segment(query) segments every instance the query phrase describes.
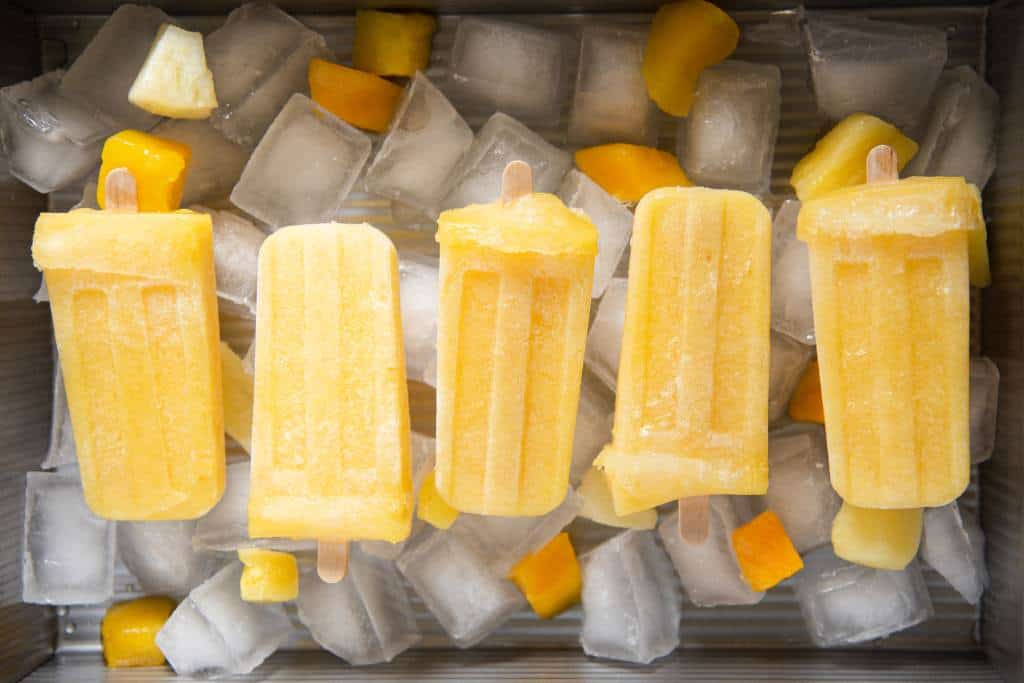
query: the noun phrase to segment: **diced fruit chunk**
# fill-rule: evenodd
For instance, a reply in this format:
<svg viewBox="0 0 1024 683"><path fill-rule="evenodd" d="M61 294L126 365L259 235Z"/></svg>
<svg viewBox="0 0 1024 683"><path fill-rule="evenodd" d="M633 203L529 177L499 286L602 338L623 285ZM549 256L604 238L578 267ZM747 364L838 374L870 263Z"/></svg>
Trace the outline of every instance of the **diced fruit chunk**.
<svg viewBox="0 0 1024 683"><path fill-rule="evenodd" d="M802 422L809 422L824 424L824 413L818 363L816 359L809 362L790 400L788 412L791 419Z"/></svg>
<svg viewBox="0 0 1024 683"><path fill-rule="evenodd" d="M550 619L579 601L582 587L581 571L574 549L566 532L562 532L541 549L521 559L512 569L509 577L520 589L537 615L544 619Z"/></svg>
<svg viewBox="0 0 1024 683"><path fill-rule="evenodd" d="M692 182L686 176L675 156L667 152L650 147L621 143L613 143L578 150L575 154L575 161L580 170L617 199L624 202L636 202L653 189L671 186L691 186Z"/></svg>
<svg viewBox="0 0 1024 683"><path fill-rule="evenodd" d="M244 566L240 582L240 593L242 600L250 602L282 602L295 599L298 595L299 585L299 576L296 558L290 553L255 548L238 549L238 555Z"/></svg>
<svg viewBox="0 0 1024 683"><path fill-rule="evenodd" d="M833 522L832 533L833 549L837 556L854 563L879 569L892 570L903 570L917 554L920 542L923 520L923 512L921 508L888 510L861 508L844 502Z"/></svg>
<svg viewBox="0 0 1024 683"><path fill-rule="evenodd" d="M748 523L733 530L732 539L738 564L745 579L754 591L765 591L800 571L804 565L777 515L769 510L759 515Z"/></svg>
<svg viewBox="0 0 1024 683"><path fill-rule="evenodd" d="M212 72L207 68L202 33L191 32L169 24L164 24L160 29L138 74L129 92L129 102L153 114L182 119L206 119L218 105Z"/></svg>
<svg viewBox="0 0 1024 683"><path fill-rule="evenodd" d="M109 668L159 666L165 662L165 657L155 643L156 636L175 608L176 602L168 597L142 597L141 598L112 605L104 615L101 625L101 638L104 658Z"/></svg>
<svg viewBox="0 0 1024 683"><path fill-rule="evenodd" d="M657 512L654 508L622 516L615 513L612 495L604 474L599 470L592 467L587 471L577 492L583 499L583 504L578 515L598 523L614 527L642 529L653 529L657 523Z"/></svg>
<svg viewBox="0 0 1024 683"><path fill-rule="evenodd" d="M401 87L374 74L314 58L310 61L308 75L311 97L315 102L343 120L357 127L380 133L386 131L403 92Z"/></svg>
<svg viewBox="0 0 1024 683"><path fill-rule="evenodd" d="M417 505L417 517L439 529L448 529L458 517L459 511L449 505L440 495L437 490L435 480L435 474L432 470L425 478L419 490Z"/></svg>
<svg viewBox="0 0 1024 683"><path fill-rule="evenodd" d="M242 359L230 349L226 343L221 342L221 351L224 415L224 427L227 434L245 448L247 452L251 451L252 417L254 397L254 377L245 371Z"/></svg>
<svg viewBox="0 0 1024 683"><path fill-rule="evenodd" d="M105 193L106 176L113 170L124 166L134 175L137 186L139 212L169 212L179 209L191 154L190 148L186 145L135 130L125 130L107 138L102 151L102 160L97 188L97 202L101 208L106 208Z"/></svg>
<svg viewBox="0 0 1024 683"><path fill-rule="evenodd" d="M396 13L371 10L357 10L356 15L352 62L356 68L381 75L400 76L412 76L418 71L425 71L429 64L432 38L437 26L436 20L433 16L417 13Z"/></svg>
<svg viewBox="0 0 1024 683"><path fill-rule="evenodd" d="M653 101L666 113L682 117L688 114L693 100L699 75L707 67L723 61L735 50L739 39L739 27L727 14L714 5L703 0L684 0L659 7L652 22L644 53L642 69L648 93Z"/></svg>
<svg viewBox="0 0 1024 683"><path fill-rule="evenodd" d="M871 149L878 145L889 145L897 152L899 170L902 170L918 151L918 144L901 133L899 129L877 117L861 113L847 116L817 142L814 148L797 163L791 175L790 182L800 200L805 201L819 197L833 190L866 183L866 158Z"/></svg>

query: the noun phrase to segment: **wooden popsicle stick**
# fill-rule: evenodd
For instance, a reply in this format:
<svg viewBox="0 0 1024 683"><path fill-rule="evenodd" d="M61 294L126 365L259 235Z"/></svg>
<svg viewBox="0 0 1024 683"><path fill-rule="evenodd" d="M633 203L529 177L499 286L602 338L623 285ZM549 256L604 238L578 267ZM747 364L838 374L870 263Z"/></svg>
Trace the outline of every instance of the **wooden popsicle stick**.
<svg viewBox="0 0 1024 683"><path fill-rule="evenodd" d="M347 542L318 541L317 558L317 573L324 582L332 584L337 583L344 579L347 573L348 567L349 548Z"/></svg>
<svg viewBox="0 0 1024 683"><path fill-rule="evenodd" d="M866 178L868 184L889 183L896 183L899 179L898 155L890 145L877 145L869 152L866 162Z"/></svg>
<svg viewBox="0 0 1024 683"><path fill-rule="evenodd" d="M105 209L109 211L122 212L138 212L138 195L136 179L129 169L124 167L119 167L110 171L105 180L104 190L105 198Z"/></svg>
<svg viewBox="0 0 1024 683"><path fill-rule="evenodd" d="M533 192L532 168L524 161L516 160L510 162L504 170L502 178L501 199L503 203L510 202Z"/></svg>
<svg viewBox="0 0 1024 683"><path fill-rule="evenodd" d="M696 545L704 542L709 535L710 515L710 498L706 496L695 496L678 499L678 530L681 537L687 543Z"/></svg>

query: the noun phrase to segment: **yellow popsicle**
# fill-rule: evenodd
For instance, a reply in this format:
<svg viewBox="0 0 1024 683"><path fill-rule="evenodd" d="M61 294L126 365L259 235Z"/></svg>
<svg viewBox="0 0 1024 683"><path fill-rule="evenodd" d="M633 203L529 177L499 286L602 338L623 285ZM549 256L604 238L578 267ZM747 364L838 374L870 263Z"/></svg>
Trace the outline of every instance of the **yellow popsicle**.
<svg viewBox="0 0 1024 683"><path fill-rule="evenodd" d="M36 267L44 271L63 370L86 502L97 516L120 520L180 520L200 517L215 505L223 493L225 474L221 366L210 216L186 211L171 213L117 213L82 209L63 214L43 213L37 222L32 251Z"/></svg>
<svg viewBox="0 0 1024 683"><path fill-rule="evenodd" d="M509 516L541 515L560 504L567 491L598 234L589 219L567 208L555 195L530 193L513 199L442 212L437 237L441 246L438 351L436 487L441 496L461 512Z"/></svg>
<svg viewBox="0 0 1024 683"><path fill-rule="evenodd" d="M920 508L885 510L860 508L844 502L833 522L831 538L835 554L845 560L874 568L890 570L903 570L914 558L918 552L922 530L923 513Z"/></svg>
<svg viewBox="0 0 1024 683"><path fill-rule="evenodd" d="M911 508L944 505L959 496L969 479L968 378L969 329L968 234L983 229L979 192L961 178L933 177L848 187L804 203L798 219L798 237L808 243L819 368L832 484L842 498L855 506L873 508Z"/></svg>
<svg viewBox="0 0 1024 683"><path fill-rule="evenodd" d="M608 477L617 515L626 515L680 498L716 494L764 494L768 484L767 435L769 360L769 300L771 219L765 207L753 196L742 192L699 188L664 188L651 192L638 204L633 230L624 331L621 350L613 441L594 462Z"/></svg>
<svg viewBox="0 0 1024 683"><path fill-rule="evenodd" d="M409 417L400 316L396 249L384 234L367 224L351 225L333 223L285 227L267 238L260 251L259 264L249 530L250 537L293 537L335 542L360 539L400 541L409 535L413 503L409 446Z"/></svg>

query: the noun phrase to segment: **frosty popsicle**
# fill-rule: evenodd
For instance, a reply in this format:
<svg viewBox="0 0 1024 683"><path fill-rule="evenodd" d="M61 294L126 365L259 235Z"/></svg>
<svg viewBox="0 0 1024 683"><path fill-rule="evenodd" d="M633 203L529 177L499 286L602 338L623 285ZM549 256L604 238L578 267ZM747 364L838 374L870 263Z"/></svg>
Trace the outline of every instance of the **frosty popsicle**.
<svg viewBox="0 0 1024 683"><path fill-rule="evenodd" d="M969 480L969 329L968 242L970 233L984 229L978 190L962 178L940 177L897 180L895 152L885 145L874 148L868 158L868 184L841 189L804 203L798 219L798 236L809 245L814 315L831 478L834 488L845 501L862 508L909 508L944 505L959 496Z"/></svg>
<svg viewBox="0 0 1024 683"><path fill-rule="evenodd" d="M180 520L200 517L217 503L224 489L225 469L219 332L213 264L211 220L208 215L182 211L170 213L133 213L137 195L134 179L124 168L110 172L106 180L107 212L82 209L61 214L43 213L37 221L33 244L35 266L44 271L71 415L86 502L97 516L119 520Z"/></svg>
<svg viewBox="0 0 1024 683"><path fill-rule="evenodd" d="M533 192L529 165L515 161L506 168L501 200L447 211L440 215L437 240L441 246L438 351L436 488L443 498L461 512L509 516L541 515L555 508L564 498L568 484L597 241L597 230L586 217L569 209L554 195Z"/></svg>

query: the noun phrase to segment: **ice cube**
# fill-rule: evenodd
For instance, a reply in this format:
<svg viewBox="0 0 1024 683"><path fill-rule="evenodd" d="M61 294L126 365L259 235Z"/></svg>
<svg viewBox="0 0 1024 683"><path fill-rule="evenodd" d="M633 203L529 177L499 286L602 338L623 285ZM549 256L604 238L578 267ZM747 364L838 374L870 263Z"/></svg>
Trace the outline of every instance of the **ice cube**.
<svg viewBox="0 0 1024 683"><path fill-rule="evenodd" d="M563 103L568 93L571 76L568 72L573 42L569 37L558 32L502 21L479 18L465 18L458 22L451 52L449 67L452 97L471 104L485 114L500 111L535 124L557 124Z"/></svg>
<svg viewBox="0 0 1024 683"><path fill-rule="evenodd" d="M797 577L796 593L809 634L816 645L823 647L846 645L881 638L923 622L933 614L931 600L917 564L913 562L901 571L880 570L850 563L836 557L830 546L822 546L804 557L805 567Z"/></svg>
<svg viewBox="0 0 1024 683"><path fill-rule="evenodd" d="M772 241L771 328L804 344L815 345L815 337L808 249L806 244L796 237L796 224L801 205L798 200L789 199L783 202L774 219Z"/></svg>
<svg viewBox="0 0 1024 683"><path fill-rule="evenodd" d="M219 106L211 115L211 121L228 139L250 148L256 145L278 113L294 93L308 94L308 62L316 56L333 62L334 58L327 48L325 39L270 3L254 2L235 9L221 27L209 35L205 41L207 63L213 74Z"/></svg>
<svg viewBox="0 0 1024 683"><path fill-rule="evenodd" d="M641 69L647 34L646 27L586 25L581 32L575 92L569 119L568 140L573 145L586 146L617 142L622 142L653 146L657 144L659 119L657 109L649 98Z"/></svg>
<svg viewBox="0 0 1024 683"><path fill-rule="evenodd" d="M689 543L679 535L677 510L662 521L658 528L658 532L665 548L674 565L680 581L690 602L699 607L711 607L719 605L751 605L760 602L764 596L763 592L754 591L742 576L731 541L732 533L741 523L734 505L734 496L711 496L710 501L709 534L702 543Z"/></svg>
<svg viewBox="0 0 1024 683"><path fill-rule="evenodd" d="M377 153L367 170L365 182L369 192L393 199L418 209L432 218L436 217L439 204L445 195L450 177L473 141L473 132L447 98L422 73L418 72L407 88Z"/></svg>
<svg viewBox="0 0 1024 683"><path fill-rule="evenodd" d="M481 128L454 175L454 180L450 190L442 204L442 208L460 208L471 204L494 202L500 194L501 178L506 165L512 160L520 160L530 164L533 173L534 191L539 192L555 192L562 179L573 163L569 153L546 142L542 137L511 117L497 112Z"/></svg>
<svg viewBox="0 0 1024 683"><path fill-rule="evenodd" d="M985 357L971 358L970 367L970 429L971 459L973 465L988 460L992 455L995 443L1000 373L994 362Z"/></svg>
<svg viewBox="0 0 1024 683"><path fill-rule="evenodd" d="M920 120L938 81L947 58L947 41L945 32L938 28L849 17L828 17L812 13L807 23L807 29L812 78L819 110L835 122L851 114L861 112L875 115L905 130L911 130Z"/></svg>
<svg viewBox="0 0 1024 683"><path fill-rule="evenodd" d="M400 291L400 301L407 376L411 379L428 382L427 370L436 363L438 307L438 260L432 257L416 254L403 254L399 261Z"/></svg>
<svg viewBox="0 0 1024 683"><path fill-rule="evenodd" d="M305 95L295 94L276 117L250 158L230 196L234 204L263 222L276 227L297 224L326 222L338 217L343 203L369 157L372 145L369 137L320 107Z"/></svg>
<svg viewBox="0 0 1024 683"><path fill-rule="evenodd" d="M243 307L253 318L256 313L258 258L259 250L266 234L245 218L226 210L214 210L197 205L190 209L211 215L213 230L213 246L217 293L220 298Z"/></svg>
<svg viewBox="0 0 1024 683"><path fill-rule="evenodd" d="M699 185L745 190L754 193L768 192L781 104L781 72L777 66L736 61L728 61L701 72L689 116L681 121L678 139L678 155L688 176Z"/></svg>
<svg viewBox="0 0 1024 683"><path fill-rule="evenodd" d="M113 597L115 531L113 523L96 517L87 507L78 477L59 473L28 472L26 476L23 568L22 579L23 589L22 600L29 603L66 605L100 603Z"/></svg>
<svg viewBox="0 0 1024 683"><path fill-rule="evenodd" d="M912 159L904 174L908 176L963 176L980 189L986 185L996 166L996 133L999 121L999 95L970 66L961 66L943 73L929 108L930 118L917 155Z"/></svg>
<svg viewBox="0 0 1024 683"><path fill-rule="evenodd" d="M984 535L976 520L971 516L960 511L956 502L941 507L925 509L921 545L921 558L940 574L972 605L977 605L984 590L988 585L988 576L984 555Z"/></svg>
<svg viewBox="0 0 1024 683"><path fill-rule="evenodd" d="M573 486L578 486L592 463L603 447L610 443L614 409L614 398L600 380L588 371L583 371L573 444L573 456L570 473L570 481Z"/></svg>
<svg viewBox="0 0 1024 683"><path fill-rule="evenodd" d="M633 216L632 212L584 174L574 169L566 173L557 194L568 207L582 210L594 224L598 232L598 254L595 264L592 293L593 298L601 297L615 273L624 252L629 243L632 230Z"/></svg>
<svg viewBox="0 0 1024 683"><path fill-rule="evenodd" d="M417 494L427 474L431 472L434 468L436 448L436 440L431 437L412 431L410 443L413 491ZM361 541L359 545L364 552L379 558L389 560L395 560L404 549L409 540L416 534L423 523L419 519L414 519L412 531L407 539L398 543L392 543L385 541Z"/></svg>
<svg viewBox="0 0 1024 683"><path fill-rule="evenodd" d="M390 661L422 638L403 582L393 563L353 550L349 559L348 575L340 583L328 584L319 579L315 571L309 571L302 576L297 604L299 618L309 630L314 640L327 650L353 665L367 665Z"/></svg>
<svg viewBox="0 0 1024 683"><path fill-rule="evenodd" d="M677 581L665 553L657 544L653 531L630 530L612 538L584 555L580 560L583 577L582 603L583 617L581 640L585 652L589 655L645 664L670 653L678 646L681 602Z"/></svg>
<svg viewBox="0 0 1024 683"><path fill-rule="evenodd" d="M196 520L173 521L117 522L117 544L119 557L135 578L141 591L150 594L177 596L186 594L208 578L217 565L211 556L193 549L192 538Z"/></svg>
<svg viewBox="0 0 1024 683"><path fill-rule="evenodd" d="M47 193L67 187L86 176L99 165L103 140L117 129L117 125L83 102L62 93L58 88L64 72L53 71L33 79L0 89L0 137L11 174L37 191Z"/></svg>
<svg viewBox="0 0 1024 683"><path fill-rule="evenodd" d="M232 562L190 593L178 606L156 636L156 643L177 674L202 677L250 673L285 642L292 629L291 623L280 604L245 602L240 597L241 562Z"/></svg>
<svg viewBox="0 0 1024 683"><path fill-rule="evenodd" d="M585 363L588 368L611 389L615 391L624 324L628 282L626 278L613 278L607 287L600 302L588 336L585 352Z"/></svg>
<svg viewBox="0 0 1024 683"><path fill-rule="evenodd" d="M192 150L183 193L182 204L186 205L226 197L237 182L248 159L249 150L227 139L207 121L167 119L152 130L154 135L187 145Z"/></svg>
<svg viewBox="0 0 1024 683"><path fill-rule="evenodd" d="M832 487L829 475L824 429L817 425L801 423L781 430L773 431L769 436L769 488L763 499L764 506L777 514L793 544L801 554L821 545L830 542L832 522L842 502Z"/></svg>
<svg viewBox="0 0 1024 683"><path fill-rule="evenodd" d="M770 339L770 381L769 404L769 422L775 422L786 414L789 401L814 352L814 347L805 346L785 335L772 331Z"/></svg>
<svg viewBox="0 0 1024 683"><path fill-rule="evenodd" d="M456 645L461 648L471 647L499 628L512 614L526 606L525 600L515 586L500 575L494 574L485 556L454 526L446 532L428 526L412 539L397 561L399 569Z"/></svg>
<svg viewBox="0 0 1024 683"><path fill-rule="evenodd" d="M55 363L53 373L53 397L50 439L47 455L40 466L45 469L55 469L62 466L77 464L77 456L71 420L59 357L54 353Z"/></svg>
<svg viewBox="0 0 1024 683"><path fill-rule="evenodd" d="M116 121L121 128L148 130L159 121L158 117L132 104L128 98L128 93L140 70L161 25L165 23L175 23L167 14L155 7L144 7L132 4L122 4L109 18L68 70L61 83L61 90L67 95L85 103Z"/></svg>

